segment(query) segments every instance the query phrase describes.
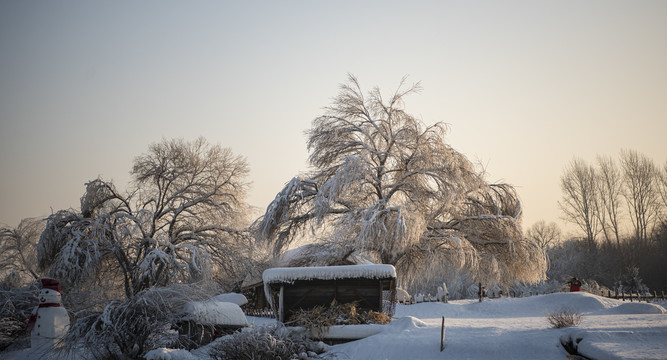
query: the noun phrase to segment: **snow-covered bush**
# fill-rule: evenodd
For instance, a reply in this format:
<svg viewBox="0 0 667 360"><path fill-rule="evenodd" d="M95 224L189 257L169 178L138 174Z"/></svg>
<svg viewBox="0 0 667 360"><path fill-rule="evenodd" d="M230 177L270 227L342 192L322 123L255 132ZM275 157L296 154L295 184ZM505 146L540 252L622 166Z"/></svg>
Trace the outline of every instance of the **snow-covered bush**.
<svg viewBox="0 0 667 360"><path fill-rule="evenodd" d="M84 348L96 358L106 358L116 353L126 357L133 358L144 355L148 351L156 348L168 346L177 348L181 346L181 339L178 332L174 330L175 325L183 316L181 311L185 303L209 298L214 289L198 284L193 285L175 285L159 288L155 287L147 289L124 301L115 301L110 303L101 311L92 310L79 312L76 321L72 324L69 332L63 340L65 351L77 348Z"/></svg>
<svg viewBox="0 0 667 360"><path fill-rule="evenodd" d="M306 337L304 333L290 329L279 324L277 325L269 325L252 328L245 331L226 336L218 340L209 352L210 357L219 360L263 360L286 359L306 359L315 358L321 353L327 350L327 346L320 342L315 342Z"/></svg>
<svg viewBox="0 0 667 360"><path fill-rule="evenodd" d="M639 268L635 266L630 266L626 267L621 276L621 280L619 282L619 288L625 291L630 292L637 292L643 294L649 293L648 287L644 283L639 273Z"/></svg>

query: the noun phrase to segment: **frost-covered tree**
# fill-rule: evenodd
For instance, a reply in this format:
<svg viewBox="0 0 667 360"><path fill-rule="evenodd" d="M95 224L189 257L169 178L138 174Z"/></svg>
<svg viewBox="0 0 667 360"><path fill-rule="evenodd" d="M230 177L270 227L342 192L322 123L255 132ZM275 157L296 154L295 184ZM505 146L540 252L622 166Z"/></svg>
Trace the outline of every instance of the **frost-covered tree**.
<svg viewBox="0 0 667 360"><path fill-rule="evenodd" d="M621 152L621 164L623 171L623 177L625 184L625 195L636 239L642 241L647 241L651 232L657 224L660 214L661 208L659 184L659 171L653 160L642 154L634 150L625 150Z"/></svg>
<svg viewBox="0 0 667 360"><path fill-rule="evenodd" d="M662 209L661 218L663 222L667 221L667 162L666 160L661 170L658 171L659 186L662 202Z"/></svg>
<svg viewBox="0 0 667 360"><path fill-rule="evenodd" d="M18 226L14 228L7 226L0 226L0 279L5 278L9 280L13 278L11 282L16 282L20 283L25 282L39 278L40 274L36 262L37 258L36 251L41 232L43 231L45 222L41 219L33 218L26 218L21 221Z"/></svg>
<svg viewBox="0 0 667 360"><path fill-rule="evenodd" d="M88 281L109 281L101 286L119 283L127 298L154 285L196 281L208 278L215 272L229 277L240 276L246 256L248 237L244 231L248 207L245 203L248 167L245 159L218 145L210 145L203 137L194 141L164 140L150 146L148 152L136 158L131 173L133 181L128 193L120 193L113 184L98 178L87 183L85 193L81 199L81 211L66 210L58 211L48 218L46 228L41 236L38 251L40 266L67 285L80 285Z"/></svg>
<svg viewBox="0 0 667 360"><path fill-rule="evenodd" d="M586 239L590 247L594 249L597 233L598 235L599 223L597 213L598 207L598 200L595 170L592 166L579 159L575 158L565 170L560 180L562 193L562 201L558 203L564 214L564 219L577 225L586 235Z"/></svg>
<svg viewBox="0 0 667 360"><path fill-rule="evenodd" d="M526 237L530 240L534 242L540 247L546 251L547 249L557 245L561 240L563 234L555 222L546 223L544 220L540 220L528 228L526 232Z"/></svg>
<svg viewBox="0 0 667 360"><path fill-rule="evenodd" d="M620 234L621 205L622 201L623 185L622 173L611 157L597 156L598 169L596 172L597 179L598 207L598 219L607 243L611 242L609 233L612 232L617 246L620 246L621 239Z"/></svg>
<svg viewBox="0 0 667 360"><path fill-rule="evenodd" d="M350 76L323 115L316 118L307 133L312 171L306 176L293 178L276 197L255 225L258 237L271 245L275 253L283 252L303 231L310 229L320 240L337 242L375 255L379 261L397 266L402 280L408 285L441 284L444 277L453 276L463 271L471 275L470 279L500 283L518 280L531 281L543 278L546 265L543 251L524 240L520 228L521 205L513 188L505 184L487 184L468 159L445 142L446 126L442 123L426 125L404 110L404 97L420 91L419 83L408 87L404 78L396 92L385 100L378 87L365 94L354 76Z"/></svg>

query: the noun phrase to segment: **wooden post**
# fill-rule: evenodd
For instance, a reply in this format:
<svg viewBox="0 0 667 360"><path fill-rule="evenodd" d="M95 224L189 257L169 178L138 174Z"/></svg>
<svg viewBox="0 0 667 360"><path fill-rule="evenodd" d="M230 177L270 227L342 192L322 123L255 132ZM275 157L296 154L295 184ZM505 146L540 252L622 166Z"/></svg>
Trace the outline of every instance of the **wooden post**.
<svg viewBox="0 0 667 360"><path fill-rule="evenodd" d="M479 303L480 302L482 302L482 298L483 294L482 285L480 281L478 288Z"/></svg>
<svg viewBox="0 0 667 360"><path fill-rule="evenodd" d="M279 306L278 310L279 314L279 322L284 322L284 285L281 285L279 295Z"/></svg>
<svg viewBox="0 0 667 360"><path fill-rule="evenodd" d="M444 350L445 346L444 339L445 341L445 318L443 315L442 320L441 333L441 337L440 352L442 352Z"/></svg>

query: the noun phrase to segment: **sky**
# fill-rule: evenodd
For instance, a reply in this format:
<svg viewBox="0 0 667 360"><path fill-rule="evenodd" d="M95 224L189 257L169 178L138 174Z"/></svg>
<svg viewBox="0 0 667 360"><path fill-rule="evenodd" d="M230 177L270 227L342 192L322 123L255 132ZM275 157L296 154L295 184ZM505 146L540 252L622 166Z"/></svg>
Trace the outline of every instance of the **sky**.
<svg viewBox="0 0 667 360"><path fill-rule="evenodd" d="M489 181L514 184L523 202L525 228L539 220L565 225L558 205L561 195L559 180L564 168L576 157L592 163L599 154L617 158L621 149L635 149L663 165L667 158L667 2L663 1L279 1L7 1L0 3L0 223L15 227L22 218L45 216L61 209L77 208L86 182L100 176L124 190L129 181L133 158L147 151L149 144L172 138L191 140L201 136L246 158L251 169L248 201L260 214L290 178L308 170L305 132L336 94L349 73L356 75L366 90L377 86L389 94L405 75L412 82L422 81L422 92L407 99L406 110L428 124L443 122L449 124L448 143L471 160L483 164Z"/></svg>

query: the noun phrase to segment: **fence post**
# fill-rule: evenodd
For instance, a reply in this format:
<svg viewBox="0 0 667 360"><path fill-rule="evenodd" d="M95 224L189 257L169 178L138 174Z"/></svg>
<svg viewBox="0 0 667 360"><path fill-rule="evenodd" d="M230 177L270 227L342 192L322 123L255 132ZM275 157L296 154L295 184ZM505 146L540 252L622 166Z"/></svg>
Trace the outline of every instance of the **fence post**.
<svg viewBox="0 0 667 360"><path fill-rule="evenodd" d="M478 288L478 289L479 302L483 302L482 301L483 294L482 285L480 281Z"/></svg>
<svg viewBox="0 0 667 360"><path fill-rule="evenodd" d="M444 350L445 346L444 339L445 341L445 318L446 317L442 316L441 336L440 352L442 352Z"/></svg>

